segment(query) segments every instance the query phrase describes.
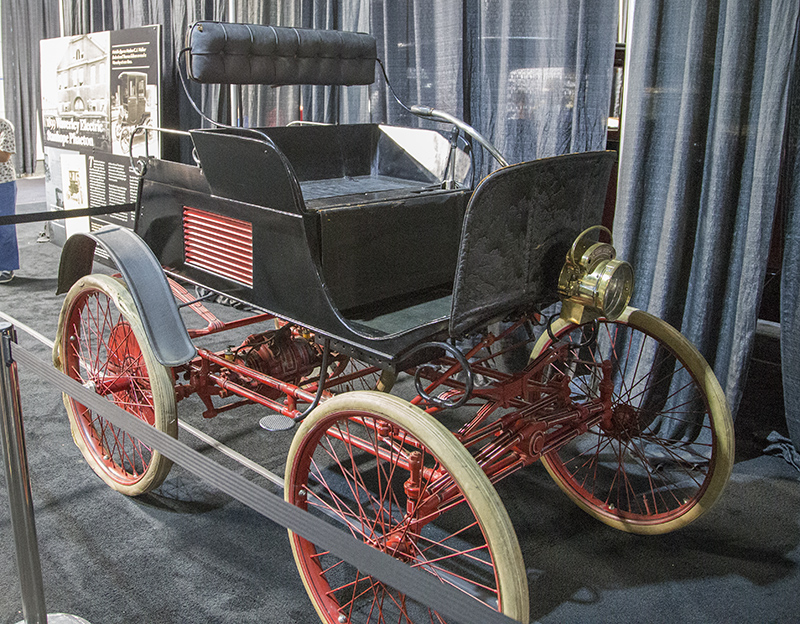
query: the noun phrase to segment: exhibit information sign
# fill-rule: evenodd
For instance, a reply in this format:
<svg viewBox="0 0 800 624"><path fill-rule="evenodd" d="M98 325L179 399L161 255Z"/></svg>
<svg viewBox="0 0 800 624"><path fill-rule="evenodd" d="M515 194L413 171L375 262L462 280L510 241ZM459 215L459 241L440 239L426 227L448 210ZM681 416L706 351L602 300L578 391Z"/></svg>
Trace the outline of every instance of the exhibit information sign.
<svg viewBox="0 0 800 624"><path fill-rule="evenodd" d="M160 133L151 131L133 131L140 126L159 126L161 102L160 43L160 24L117 31L106 31L40 41L43 138L48 209L57 211L135 202L138 179L131 166L130 154L160 156ZM133 213L122 212L100 217L83 217L52 222L51 239L60 244L72 233L93 231L109 223L133 227Z"/></svg>

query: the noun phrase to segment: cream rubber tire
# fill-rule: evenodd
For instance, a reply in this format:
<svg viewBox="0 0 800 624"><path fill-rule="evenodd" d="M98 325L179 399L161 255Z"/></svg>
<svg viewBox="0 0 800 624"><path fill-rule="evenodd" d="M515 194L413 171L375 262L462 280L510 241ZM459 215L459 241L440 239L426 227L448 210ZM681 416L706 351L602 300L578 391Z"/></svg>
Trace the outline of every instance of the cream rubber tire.
<svg viewBox="0 0 800 624"><path fill-rule="evenodd" d="M53 353L55 368L86 386L105 396L124 409L172 437L177 437L177 408L171 370L158 362L148 342L138 312L129 292L122 281L105 275L96 274L80 278L68 292L62 306ZM87 462L107 485L129 496L140 495L158 487L169 473L172 462L158 452L149 448L66 394L64 399L73 439Z"/></svg>
<svg viewBox="0 0 800 624"><path fill-rule="evenodd" d="M711 508L721 495L730 476L734 457L733 425L725 395L710 366L692 344L672 326L652 315L629 306L616 321L599 320L595 346L580 345L578 326L558 318L549 330L557 339L574 338L573 363L555 364L547 374L565 373L570 376L573 401L589 399L597 383L588 381L602 359L611 359L615 373L612 418L607 427L595 426L564 446L542 456L542 463L556 483L581 509L618 530L642 534L661 534L683 527ZM530 358L534 359L554 342L547 331L536 342ZM663 403L659 412L646 402L657 395Z"/></svg>
<svg viewBox="0 0 800 624"><path fill-rule="evenodd" d="M528 622L528 585L523 561L516 535L503 505L492 484L467 451L446 428L423 410L395 396L373 391L357 391L342 394L324 402L313 411L297 431L287 458L285 498L288 502L310 510L323 510L320 517L340 516L336 524L347 528L359 539L423 569L448 566L445 560L429 561L424 553L432 553L440 546L429 536L434 534L434 527L425 526L418 533L407 528L400 542L389 548L393 526L401 526L408 519L407 504L390 494L393 478L400 487L409 472L401 466L402 446L416 449L459 494L460 503L443 511L442 517L458 509L469 517L468 527L484 540L481 549L450 554L467 570L481 552L491 569L494 609L498 601L502 612L519 621ZM357 610L348 611L338 598L337 587L326 575L331 568L312 543L290 532L290 540L295 560L307 591L321 620L333 623L345 617L347 622L357 622ZM407 615L384 615L383 608L393 608L397 600L380 600L380 616L399 622L421 621ZM367 595L388 595L386 587L379 582L361 577L368 585ZM358 448L358 442L366 442L371 449L385 454L381 462ZM455 550L465 534L447 536L449 552ZM379 474L377 493L367 492L366 483L374 474ZM397 524L388 521L387 507L406 517ZM393 432L392 446L386 444L387 438L378 435L379 427ZM470 585L468 572L458 569L460 584ZM337 491L334 480L347 481L343 494ZM355 436L347 442L335 437L345 431ZM349 493L357 501L348 507ZM363 530L367 525L373 527L368 536ZM450 571L438 575L447 579ZM353 570L352 577L357 579L358 571Z"/></svg>

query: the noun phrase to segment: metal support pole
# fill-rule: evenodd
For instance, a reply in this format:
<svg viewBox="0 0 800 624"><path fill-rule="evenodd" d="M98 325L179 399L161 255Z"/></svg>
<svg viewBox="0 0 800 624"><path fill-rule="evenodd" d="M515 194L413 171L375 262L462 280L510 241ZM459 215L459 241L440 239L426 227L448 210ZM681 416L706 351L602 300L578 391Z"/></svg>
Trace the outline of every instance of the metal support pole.
<svg viewBox="0 0 800 624"><path fill-rule="evenodd" d="M16 363L12 358L11 343L16 341L16 332L10 323L0 321L0 435L9 501L12 531L14 535L17 562L21 584L22 610L25 624L53 624L57 622L86 622L76 616L57 614L48 617L45 605L43 584L36 532L22 418L19 382Z"/></svg>
<svg viewBox="0 0 800 624"><path fill-rule="evenodd" d="M231 84L229 88L230 104L230 111L231 125L238 127L243 127L241 100L241 85ZM228 22L236 22L236 0L227 0Z"/></svg>
<svg viewBox="0 0 800 624"><path fill-rule="evenodd" d="M46 624L47 620L30 485L21 414L21 406L16 362L12 358L10 342L16 342L16 334L12 325L2 322L0 328L2 363L0 367L0 418L2 422L2 441L6 479L10 505L11 521L14 537L22 592L23 616L27 624Z"/></svg>

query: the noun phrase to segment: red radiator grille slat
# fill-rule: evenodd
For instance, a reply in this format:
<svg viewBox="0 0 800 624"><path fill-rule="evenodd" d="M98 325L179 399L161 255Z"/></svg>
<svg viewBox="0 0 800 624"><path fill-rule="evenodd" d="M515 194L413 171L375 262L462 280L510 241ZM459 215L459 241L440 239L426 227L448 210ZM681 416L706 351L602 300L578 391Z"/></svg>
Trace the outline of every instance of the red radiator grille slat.
<svg viewBox="0 0 800 624"><path fill-rule="evenodd" d="M253 282L253 272L252 225L247 222L184 206L183 220L185 263L220 276L240 282L252 288Z"/></svg>

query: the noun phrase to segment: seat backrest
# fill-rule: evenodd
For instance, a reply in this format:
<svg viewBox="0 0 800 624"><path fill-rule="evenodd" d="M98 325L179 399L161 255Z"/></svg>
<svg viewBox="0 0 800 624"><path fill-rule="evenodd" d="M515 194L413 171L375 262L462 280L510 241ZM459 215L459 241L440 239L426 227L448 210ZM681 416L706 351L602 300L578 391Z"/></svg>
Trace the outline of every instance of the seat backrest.
<svg viewBox="0 0 800 624"><path fill-rule="evenodd" d="M225 198L266 207L283 212L303 214L304 206L296 177L288 160L267 135L256 130L229 128L201 129L190 131L200 165L214 195Z"/></svg>
<svg viewBox="0 0 800 624"><path fill-rule="evenodd" d="M611 169L617 153L600 151L569 154L522 163L499 169L482 180L469 202L463 226L452 301L450 335L460 337L505 314L551 303L557 300L557 280L567 252L577 235L587 227L601 222Z"/></svg>
<svg viewBox="0 0 800 624"><path fill-rule="evenodd" d="M188 74L193 80L204 83L290 85L365 85L374 82L377 55L375 38L368 34L342 31L305 29L264 25L201 21L192 25L187 36Z"/></svg>

